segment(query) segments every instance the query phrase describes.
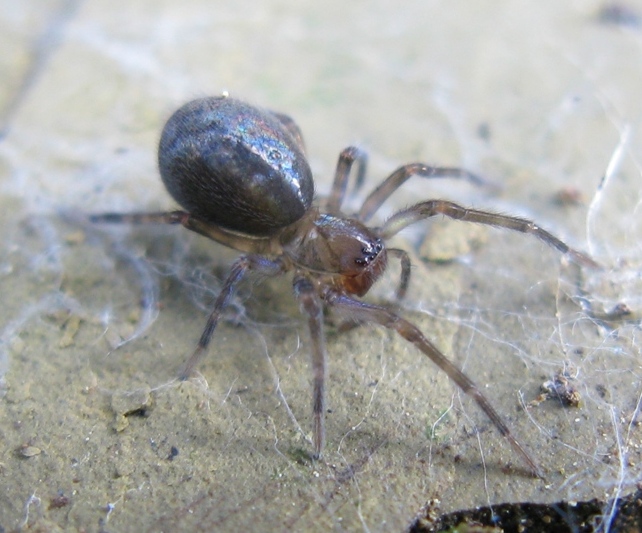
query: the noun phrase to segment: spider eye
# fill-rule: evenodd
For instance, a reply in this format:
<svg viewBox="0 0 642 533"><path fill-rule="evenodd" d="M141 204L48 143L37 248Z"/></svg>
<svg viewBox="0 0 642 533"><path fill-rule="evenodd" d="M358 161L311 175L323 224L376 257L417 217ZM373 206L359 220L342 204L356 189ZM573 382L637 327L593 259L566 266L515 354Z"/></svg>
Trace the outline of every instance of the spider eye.
<svg viewBox="0 0 642 533"><path fill-rule="evenodd" d="M361 250L361 257L355 258L354 262L359 266L363 267L369 265L379 254L383 249L383 244L381 239L377 238L374 242L368 242Z"/></svg>

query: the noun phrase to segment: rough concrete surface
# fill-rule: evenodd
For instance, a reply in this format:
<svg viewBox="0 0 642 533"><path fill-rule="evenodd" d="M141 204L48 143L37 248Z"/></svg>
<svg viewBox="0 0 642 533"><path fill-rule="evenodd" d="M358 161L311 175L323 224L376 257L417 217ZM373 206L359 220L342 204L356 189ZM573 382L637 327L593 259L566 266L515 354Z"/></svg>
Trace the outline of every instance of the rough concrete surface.
<svg viewBox="0 0 642 533"><path fill-rule="evenodd" d="M640 336L642 240L640 158L642 52L641 3L489 1L335 2L114 0L5 0L0 11L0 295L0 531L330 531L402 531L428 501L438 499L441 512L514 501L606 500L629 493L640 480ZM410 180L382 209L377 223L400 207L434 196L531 218L601 262L603 270L580 269L532 237L489 228L473 232L464 224L421 223L390 244L410 250L413 263L411 289L400 310L476 381L541 468L545 479L533 479L477 406L408 343L379 328L365 325L343 333L328 325L329 378L326 451L321 461L311 462L311 374L306 330L291 295L290 278L243 284L194 379L177 382L177 370L194 347L234 252L177 227L93 227L83 222L83 212L173 209L156 171L156 144L164 121L183 101L224 92L294 116L304 133L319 197L328 192L339 150L354 143L370 152L367 191L402 163L416 161L467 168L494 183L483 188L451 180ZM567 407L539 387L561 375L580 397L579 407ZM399 271L395 264L368 297L375 302L390 301ZM624 303L632 314L614 318L610 310Z"/></svg>

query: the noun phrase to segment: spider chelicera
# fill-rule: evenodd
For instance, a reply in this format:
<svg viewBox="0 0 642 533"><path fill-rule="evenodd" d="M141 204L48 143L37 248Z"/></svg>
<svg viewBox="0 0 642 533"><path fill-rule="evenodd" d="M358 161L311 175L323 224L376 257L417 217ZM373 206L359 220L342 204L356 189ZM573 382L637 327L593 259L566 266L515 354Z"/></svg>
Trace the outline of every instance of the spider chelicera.
<svg viewBox="0 0 642 533"><path fill-rule="evenodd" d="M401 277L395 293L400 300L406 294L410 276L410 259L404 250L386 247L386 241L411 224L436 215L532 234L580 265L597 268L597 263L529 220L463 207L447 200L427 200L397 212L377 228L365 225L389 196L411 177L454 177L479 182L480 178L464 170L413 163L401 166L368 195L359 212L352 216L343 215L341 209L352 167L356 167L356 188L360 188L365 176L367 155L356 147L347 147L340 154L331 192L322 209L313 204L314 185L311 171L305 155L301 132L292 119L282 114L259 109L235 99L223 96L199 99L185 104L173 114L164 127L159 146L159 168L165 187L185 211L123 214L107 213L90 216L92 222L181 224L186 228L243 253L233 264L213 307L197 346L180 373L182 380L189 377L206 351L218 322L241 280L251 271L269 277L292 271L294 294L307 320L311 343L313 378L313 441L315 459L321 455L324 446L325 388L327 361L323 324L325 308L333 309L357 323L375 323L395 331L414 345L441 369L467 394L471 396L536 477L541 475L538 466L514 436L489 401L472 380L444 356L417 327L388 308L364 302L357 298L364 296L385 270L390 256L400 261Z"/></svg>

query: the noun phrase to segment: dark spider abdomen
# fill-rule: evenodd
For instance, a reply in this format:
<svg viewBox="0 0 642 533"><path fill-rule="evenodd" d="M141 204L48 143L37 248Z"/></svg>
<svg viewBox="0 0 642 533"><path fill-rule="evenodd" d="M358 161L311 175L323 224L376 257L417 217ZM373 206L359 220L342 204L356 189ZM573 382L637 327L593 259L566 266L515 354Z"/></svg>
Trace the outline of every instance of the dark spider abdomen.
<svg viewBox="0 0 642 533"><path fill-rule="evenodd" d="M161 136L159 152L159 167L164 184L174 199L185 209L193 215L225 228L256 236L272 235L282 228L299 220L311 205L314 189L311 171L302 148L278 116L227 97L211 97L193 101L181 107L168 121Z"/></svg>

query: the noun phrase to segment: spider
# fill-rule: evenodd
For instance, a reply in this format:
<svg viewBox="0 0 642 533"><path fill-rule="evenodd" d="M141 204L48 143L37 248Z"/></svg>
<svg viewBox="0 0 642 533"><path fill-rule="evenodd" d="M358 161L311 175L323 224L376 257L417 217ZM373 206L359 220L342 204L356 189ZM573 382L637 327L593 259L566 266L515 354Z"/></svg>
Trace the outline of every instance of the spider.
<svg viewBox="0 0 642 533"><path fill-rule="evenodd" d="M335 310L355 323L374 323L394 331L414 345L450 377L463 392L471 396L535 477L541 477L540 469L475 383L439 351L416 326L389 308L360 301L384 271L390 257L400 261L401 273L395 296L401 300L407 291L410 275L410 259L404 250L386 247L386 241L411 224L437 215L532 234L580 265L598 269L597 263L529 220L468 208L446 200L426 200L395 213L379 227L365 226L381 205L413 175L426 178L453 177L480 183L478 176L461 169L413 163L401 166L372 191L354 217L340 212L353 165L357 190L365 179L367 154L351 146L340 152L332 189L321 210L314 202L314 184L300 130L290 116L258 108L226 96L197 99L179 108L166 123L159 142L159 167L164 186L184 211L122 214L110 213L91 215L90 220L96 223L153 223L176 224L243 253L231 266L196 347L180 372L180 379L188 379L206 351L221 316L242 279L251 272L265 276L277 276L293 270L293 290L309 329L313 376L313 459L319 459L324 447L325 388L327 361L323 324L325 308Z"/></svg>

